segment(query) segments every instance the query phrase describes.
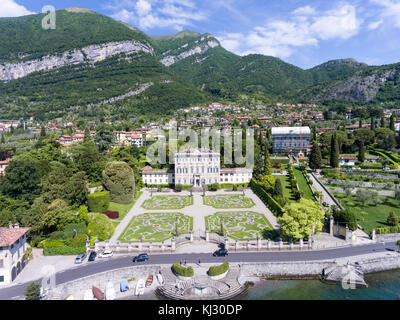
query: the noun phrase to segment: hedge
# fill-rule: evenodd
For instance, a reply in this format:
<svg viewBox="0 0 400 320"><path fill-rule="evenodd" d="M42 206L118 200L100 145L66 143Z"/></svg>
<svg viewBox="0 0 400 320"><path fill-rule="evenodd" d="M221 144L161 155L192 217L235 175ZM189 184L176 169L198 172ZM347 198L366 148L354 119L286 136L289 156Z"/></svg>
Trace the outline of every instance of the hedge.
<svg viewBox="0 0 400 320"><path fill-rule="evenodd" d="M90 212L103 212L108 209L110 200L110 197L109 192L105 191L101 192L96 192L88 195L87 197L88 203L88 207Z"/></svg>
<svg viewBox="0 0 400 320"><path fill-rule="evenodd" d="M376 229L376 233L379 234L387 234L396 233L400 233L400 225L396 226L388 227L380 227Z"/></svg>
<svg viewBox="0 0 400 320"><path fill-rule="evenodd" d="M72 245L76 245L78 244L78 240L80 244L82 240L78 238L76 242L71 245L67 245L64 241L60 240L48 240L44 241L43 248L43 254L46 256L70 255L76 255L87 252L86 251L86 247L85 245L81 246L72 246ZM72 239L71 242L73 242L75 239Z"/></svg>
<svg viewBox="0 0 400 320"><path fill-rule="evenodd" d="M251 179L250 185L253 190L256 194L264 203L274 214L275 216L279 216L283 215L283 209L277 201L270 195L253 179Z"/></svg>
<svg viewBox="0 0 400 320"><path fill-rule="evenodd" d="M225 262L218 266L213 266L209 268L208 273L209 276L217 276L223 274L229 270L229 263L227 262Z"/></svg>
<svg viewBox="0 0 400 320"><path fill-rule="evenodd" d="M187 267L187 268L177 263L174 263L172 267L173 271L177 274L184 277L193 277L194 275L194 271L192 267L191 266Z"/></svg>
<svg viewBox="0 0 400 320"><path fill-rule="evenodd" d="M119 212L117 211L113 211L107 210L103 212L105 213L104 214L110 219L118 219L119 217Z"/></svg>

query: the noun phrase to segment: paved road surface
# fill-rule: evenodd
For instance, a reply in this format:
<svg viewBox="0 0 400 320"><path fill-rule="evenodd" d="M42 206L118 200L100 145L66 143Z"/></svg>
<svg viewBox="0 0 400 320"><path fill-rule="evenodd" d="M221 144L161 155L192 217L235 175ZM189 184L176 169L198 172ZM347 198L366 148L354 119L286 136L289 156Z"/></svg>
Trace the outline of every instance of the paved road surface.
<svg viewBox="0 0 400 320"><path fill-rule="evenodd" d="M225 261L240 263L246 262L250 263L265 262L315 261L335 259L388 251L392 251L397 249L395 242L389 242L387 243L376 243L367 245L351 246L334 249L303 251L305 252L271 252L231 253L227 258L219 258L213 257L211 253L195 254L167 254L151 255L149 261L136 264L132 263L132 256L117 257L104 261L98 258L96 262L86 264L73 269L70 269L56 274L56 284L60 284L102 272L135 265L151 265L172 264L186 258L188 263L197 263L199 258L202 263L213 263ZM0 289L0 300L23 299L25 289L28 283Z"/></svg>

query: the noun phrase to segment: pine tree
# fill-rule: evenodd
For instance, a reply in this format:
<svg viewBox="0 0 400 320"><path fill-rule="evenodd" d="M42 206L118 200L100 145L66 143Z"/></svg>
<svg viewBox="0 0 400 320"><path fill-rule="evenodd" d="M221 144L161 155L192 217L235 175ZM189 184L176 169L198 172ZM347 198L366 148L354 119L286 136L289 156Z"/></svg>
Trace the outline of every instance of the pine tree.
<svg viewBox="0 0 400 320"><path fill-rule="evenodd" d="M275 180L274 193L276 196L283 197L283 193L281 181L279 178Z"/></svg>
<svg viewBox="0 0 400 320"><path fill-rule="evenodd" d="M399 220L397 216L394 211L390 211L389 215L387 219L387 224L391 226L397 226L399 224Z"/></svg>
<svg viewBox="0 0 400 320"><path fill-rule="evenodd" d="M375 119L373 116L371 119L371 130L374 131L376 127L375 120Z"/></svg>
<svg viewBox="0 0 400 320"><path fill-rule="evenodd" d="M311 151L309 165L311 169L315 170L321 168L322 163L322 159L320 147L319 148L318 142L315 141L313 144L312 150Z"/></svg>
<svg viewBox="0 0 400 320"><path fill-rule="evenodd" d="M5 140L4 133L2 133L0 142L1 144L5 144Z"/></svg>
<svg viewBox="0 0 400 320"><path fill-rule="evenodd" d="M358 161L362 163L365 161L365 146L363 141L361 140L359 144L359 150L358 157Z"/></svg>
<svg viewBox="0 0 400 320"><path fill-rule="evenodd" d="M271 175L272 171L271 170L271 164L270 157L267 146L265 146L265 152L264 169L264 174L267 175Z"/></svg>
<svg viewBox="0 0 400 320"><path fill-rule="evenodd" d="M38 300L40 297L40 290L41 286L40 283L31 282L27 287L25 293L25 299L28 300Z"/></svg>
<svg viewBox="0 0 400 320"><path fill-rule="evenodd" d="M394 131L395 133L395 122L394 115L393 112L390 118L390 130Z"/></svg>
<svg viewBox="0 0 400 320"><path fill-rule="evenodd" d="M333 134L331 140L331 145L330 160L330 164L332 168L338 168L339 166L339 153L338 140L336 134Z"/></svg>

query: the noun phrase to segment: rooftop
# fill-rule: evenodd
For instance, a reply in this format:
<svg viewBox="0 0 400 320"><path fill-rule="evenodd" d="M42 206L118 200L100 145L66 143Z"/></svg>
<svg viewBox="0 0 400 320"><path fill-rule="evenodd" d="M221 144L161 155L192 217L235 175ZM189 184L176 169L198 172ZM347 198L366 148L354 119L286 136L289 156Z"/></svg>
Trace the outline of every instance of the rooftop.
<svg viewBox="0 0 400 320"><path fill-rule="evenodd" d="M0 228L0 246L9 246L13 244L27 232L32 228L25 227L23 228L16 227L14 228Z"/></svg>
<svg viewBox="0 0 400 320"><path fill-rule="evenodd" d="M271 129L272 135L287 134L311 134L311 131L309 127L274 127Z"/></svg>

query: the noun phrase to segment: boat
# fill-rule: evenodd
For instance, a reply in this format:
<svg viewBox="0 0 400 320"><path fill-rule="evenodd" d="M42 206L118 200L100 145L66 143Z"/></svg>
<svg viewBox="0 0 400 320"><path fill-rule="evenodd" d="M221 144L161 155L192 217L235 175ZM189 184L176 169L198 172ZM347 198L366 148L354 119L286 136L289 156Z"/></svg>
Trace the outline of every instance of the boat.
<svg viewBox="0 0 400 320"><path fill-rule="evenodd" d="M120 285L120 290L121 292L125 292L125 291L129 290L129 284L127 279L122 279Z"/></svg>
<svg viewBox="0 0 400 320"><path fill-rule="evenodd" d="M110 281L109 281L106 286L105 295L105 300L115 300L116 298L116 294L114 286L112 282Z"/></svg>
<svg viewBox="0 0 400 320"><path fill-rule="evenodd" d="M136 297L137 296L139 296L144 294L145 284L145 283L144 279L140 279L137 284L135 292Z"/></svg>
<svg viewBox="0 0 400 320"><path fill-rule="evenodd" d="M157 273L157 280L160 285L163 285L164 284L164 280L160 272L158 275Z"/></svg>
<svg viewBox="0 0 400 320"><path fill-rule="evenodd" d="M149 275L147 278L145 285L146 288L150 287L152 285L153 281L153 275Z"/></svg>
<svg viewBox="0 0 400 320"><path fill-rule="evenodd" d="M92 290L93 296L98 300L104 300L104 293L98 288L94 286L93 285Z"/></svg>

